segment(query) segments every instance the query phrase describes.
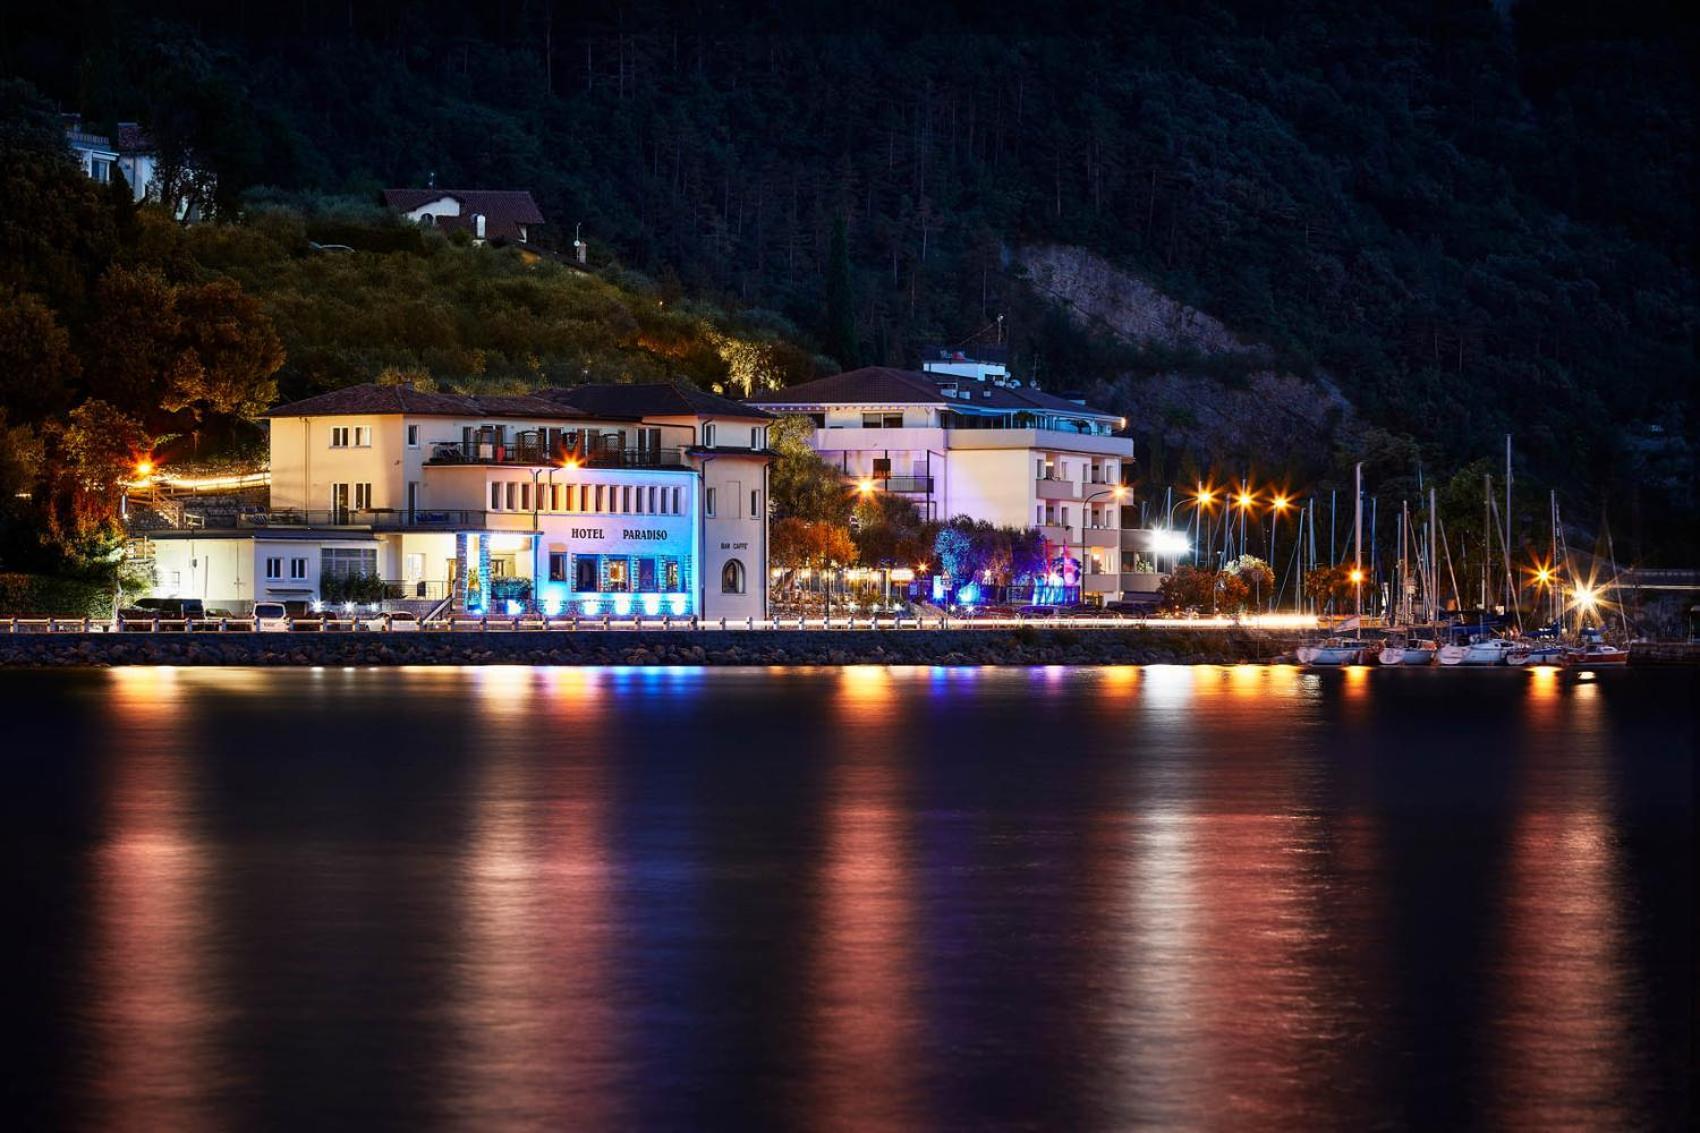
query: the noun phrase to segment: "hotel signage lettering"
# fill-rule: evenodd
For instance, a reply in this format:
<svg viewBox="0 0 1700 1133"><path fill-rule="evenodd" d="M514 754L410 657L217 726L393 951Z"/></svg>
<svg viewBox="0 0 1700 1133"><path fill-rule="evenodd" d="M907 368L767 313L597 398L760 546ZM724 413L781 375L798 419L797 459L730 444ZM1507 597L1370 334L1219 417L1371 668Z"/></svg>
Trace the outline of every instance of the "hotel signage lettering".
<svg viewBox="0 0 1700 1133"><path fill-rule="evenodd" d="M746 541L730 542L723 541L720 544L720 550L747 550L750 544Z"/></svg>

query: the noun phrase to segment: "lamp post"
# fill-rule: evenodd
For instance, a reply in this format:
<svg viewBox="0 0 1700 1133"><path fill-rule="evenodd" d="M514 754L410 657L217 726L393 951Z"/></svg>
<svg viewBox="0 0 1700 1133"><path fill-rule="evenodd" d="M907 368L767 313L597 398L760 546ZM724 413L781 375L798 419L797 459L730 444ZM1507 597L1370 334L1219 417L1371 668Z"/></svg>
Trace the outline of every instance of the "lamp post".
<svg viewBox="0 0 1700 1133"><path fill-rule="evenodd" d="M1205 525L1208 510L1214 501L1215 490L1200 483L1193 497L1195 517L1195 536L1193 541L1196 563L1198 559L1198 547L1203 543L1203 557L1208 558L1210 554L1210 531Z"/></svg>
<svg viewBox="0 0 1700 1133"><path fill-rule="evenodd" d="M1276 601L1275 572L1275 548L1276 532L1280 518L1290 505L1288 498L1283 494L1277 493L1272 497L1270 505L1271 515L1269 533L1269 552L1267 563L1272 579L1272 591L1269 606L1270 613L1274 611Z"/></svg>
<svg viewBox="0 0 1700 1133"><path fill-rule="evenodd" d="M1084 581L1086 572L1085 568L1087 560L1086 533L1089 517L1089 506L1092 501L1105 496L1109 496L1119 501L1127 497L1128 489L1125 484L1119 484L1085 496L1082 503L1081 580L1081 598L1084 599L1085 590ZM1118 535L1117 555L1119 560L1120 547Z"/></svg>

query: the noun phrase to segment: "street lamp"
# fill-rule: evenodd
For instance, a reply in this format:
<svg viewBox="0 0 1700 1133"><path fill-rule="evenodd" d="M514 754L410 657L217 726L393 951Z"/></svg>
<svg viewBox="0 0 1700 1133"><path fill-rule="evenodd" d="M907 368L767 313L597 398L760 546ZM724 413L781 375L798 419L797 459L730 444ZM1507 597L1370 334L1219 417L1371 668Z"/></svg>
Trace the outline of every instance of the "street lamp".
<svg viewBox="0 0 1700 1133"><path fill-rule="evenodd" d="M1210 553L1210 530L1204 526L1206 514L1214 501L1216 491L1200 482L1193 498L1195 514L1195 536L1194 540L1195 556L1198 544L1202 541L1204 548L1204 557L1208 558Z"/></svg>

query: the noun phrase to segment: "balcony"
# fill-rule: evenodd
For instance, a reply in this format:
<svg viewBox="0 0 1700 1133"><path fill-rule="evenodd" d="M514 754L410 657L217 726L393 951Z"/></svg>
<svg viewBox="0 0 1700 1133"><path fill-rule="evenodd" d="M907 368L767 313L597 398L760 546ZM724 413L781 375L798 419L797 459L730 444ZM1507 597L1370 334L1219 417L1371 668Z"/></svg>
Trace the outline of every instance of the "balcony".
<svg viewBox="0 0 1700 1133"><path fill-rule="evenodd" d="M1157 593L1167 576L1166 574L1146 572L1124 572L1119 576L1122 591L1126 593Z"/></svg>
<svg viewBox="0 0 1700 1133"><path fill-rule="evenodd" d="M934 479L930 476L887 476L874 478L874 482L879 490L900 494L932 494Z"/></svg>
<svg viewBox="0 0 1700 1133"><path fill-rule="evenodd" d="M1036 497L1043 500L1071 500L1079 497L1079 489L1077 483L1071 479L1040 477L1036 480Z"/></svg>
<svg viewBox="0 0 1700 1133"><path fill-rule="evenodd" d="M551 466L574 460L580 467L631 469L653 468L686 469L690 467L683 447L648 447L632 448L598 447L579 451L537 443L496 443L476 442L435 442L425 462L426 466Z"/></svg>
<svg viewBox="0 0 1700 1133"><path fill-rule="evenodd" d="M1120 530L1116 528L1103 527L1089 528L1080 533L1083 544L1088 547L1095 548L1120 548Z"/></svg>

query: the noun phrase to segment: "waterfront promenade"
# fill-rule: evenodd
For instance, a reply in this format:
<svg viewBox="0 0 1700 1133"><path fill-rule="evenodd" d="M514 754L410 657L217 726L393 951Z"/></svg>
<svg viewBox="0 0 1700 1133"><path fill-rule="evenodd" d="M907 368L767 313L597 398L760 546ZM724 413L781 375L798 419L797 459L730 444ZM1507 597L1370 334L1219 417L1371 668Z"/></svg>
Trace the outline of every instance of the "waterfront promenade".
<svg viewBox="0 0 1700 1133"><path fill-rule="evenodd" d="M1289 654L1296 636L1240 627L1172 628L1127 623L1082 629L1066 624L1046 625L910 628L671 629L486 631L256 633L252 631L127 633L90 632L0 633L0 667L146 665L340 666L492 664L551 665L817 665L821 664L974 665L1214 663L1270 661Z"/></svg>

